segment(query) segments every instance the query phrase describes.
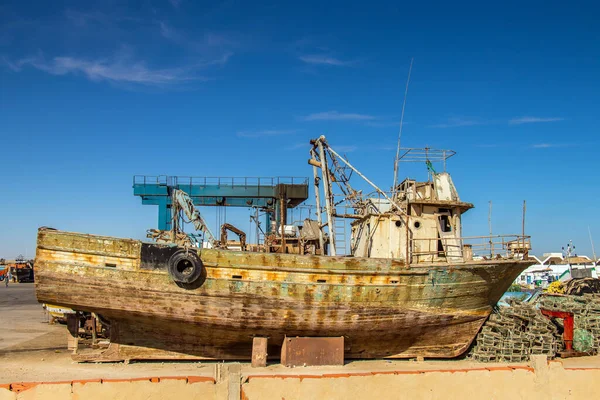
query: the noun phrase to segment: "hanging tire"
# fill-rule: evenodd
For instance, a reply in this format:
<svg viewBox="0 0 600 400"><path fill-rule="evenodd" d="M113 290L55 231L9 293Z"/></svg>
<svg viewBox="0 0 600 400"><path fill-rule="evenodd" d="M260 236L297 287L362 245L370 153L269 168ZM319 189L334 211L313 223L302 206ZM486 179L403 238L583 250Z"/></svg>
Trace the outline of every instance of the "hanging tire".
<svg viewBox="0 0 600 400"><path fill-rule="evenodd" d="M168 270L171 277L176 283L187 284L191 284L197 281L205 275L204 267L200 258L194 250L179 250L171 256L168 262Z"/></svg>

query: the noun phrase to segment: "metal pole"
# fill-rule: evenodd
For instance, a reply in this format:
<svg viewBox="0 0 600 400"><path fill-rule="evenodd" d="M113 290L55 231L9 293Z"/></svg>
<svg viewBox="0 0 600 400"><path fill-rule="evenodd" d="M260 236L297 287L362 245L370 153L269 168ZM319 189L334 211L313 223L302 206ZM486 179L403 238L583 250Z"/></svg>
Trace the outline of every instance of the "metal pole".
<svg viewBox="0 0 600 400"><path fill-rule="evenodd" d="M319 182L319 178L317 168L314 164L313 166L314 184L316 206L317 210L317 220L319 227L319 245L322 253L324 256L324 242L322 228L321 229L322 224L322 220L320 200ZM311 156L311 159L316 162L316 154L313 148L310 152Z"/></svg>
<svg viewBox="0 0 600 400"><path fill-rule="evenodd" d="M280 252L285 254L286 250L285 229L285 224L287 223L286 219L287 215L287 211L286 196L282 195L281 194L280 205L280 218L281 240L281 247Z"/></svg>
<svg viewBox="0 0 600 400"><path fill-rule="evenodd" d="M588 225L588 231L591 244L594 260L594 264L592 265L596 266L597 261L596 252L595 254L594 244L591 233L590 227Z"/></svg>
<svg viewBox="0 0 600 400"><path fill-rule="evenodd" d="M260 244L259 235L260 235L259 228L259 211L257 206L255 209L255 219L254 221L256 225L255 238L256 243L257 247L256 247L258 250L258 245Z"/></svg>
<svg viewBox="0 0 600 400"><path fill-rule="evenodd" d="M446 172L446 150L443 150L443 164L444 172Z"/></svg>
<svg viewBox="0 0 600 400"><path fill-rule="evenodd" d="M523 203L522 225L522 230L523 248L522 246L523 252L523 259L525 259L525 254L527 253L527 249L524 247L526 246L525 241L525 225L526 205L526 200L524 200Z"/></svg>
<svg viewBox="0 0 600 400"><path fill-rule="evenodd" d="M489 241L491 254L492 258L494 255L494 251L492 237L493 233L492 232L492 222L491 218L492 212L492 202L490 199L489 204L488 220L489 228L489 232L490 236Z"/></svg>
<svg viewBox="0 0 600 400"><path fill-rule="evenodd" d="M333 214L331 196L330 178L328 169L326 156L323 145L324 138L322 135L317 141L317 145L319 150L321 166L321 170L323 179L325 196L325 202L327 218L330 236L330 256L336 256L335 239L335 227L333 221Z"/></svg>

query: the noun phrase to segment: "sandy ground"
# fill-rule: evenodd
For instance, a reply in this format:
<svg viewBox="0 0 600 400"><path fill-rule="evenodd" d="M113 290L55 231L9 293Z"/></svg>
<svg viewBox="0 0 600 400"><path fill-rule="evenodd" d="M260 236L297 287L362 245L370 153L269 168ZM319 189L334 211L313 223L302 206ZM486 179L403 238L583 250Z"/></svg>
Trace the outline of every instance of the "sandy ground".
<svg viewBox="0 0 600 400"><path fill-rule="evenodd" d="M158 362L132 363L128 365L123 363L83 364L72 362L70 353L67 349L67 330L64 324L49 325L49 317L35 297L34 283L23 283L21 284L12 284L7 288L0 286L0 371L0 383L7 383L25 381L50 381L80 379L146 377L170 375L175 376L191 375L198 376L213 376L215 363L188 362L184 363L162 363Z"/></svg>
<svg viewBox="0 0 600 400"><path fill-rule="evenodd" d="M23 344L31 340L45 336L37 342L40 350L60 350L63 344L51 339L63 331L57 326L50 326L48 317L34 296L34 283L26 283L20 284L12 283L6 288L3 282L0 286L0 354L9 350L13 352L36 350L29 344L23 348Z"/></svg>
<svg viewBox="0 0 600 400"><path fill-rule="evenodd" d="M67 331L64 325L50 325L48 316L36 299L33 284L13 284L6 288L0 285L0 372L0 383L59 381L82 379L151 377L158 376L214 376L219 362L133 362L129 364L119 363L74 363L66 346L67 340ZM262 375L316 375L341 372L346 373L403 370L434 370L484 368L495 364L480 364L464 360L411 361L407 360L351 361L342 367L309 367L287 368L279 364L273 364L263 368L251 368L248 363L242 363L241 370L243 376ZM566 368L600 368L600 357L585 357L560 361Z"/></svg>

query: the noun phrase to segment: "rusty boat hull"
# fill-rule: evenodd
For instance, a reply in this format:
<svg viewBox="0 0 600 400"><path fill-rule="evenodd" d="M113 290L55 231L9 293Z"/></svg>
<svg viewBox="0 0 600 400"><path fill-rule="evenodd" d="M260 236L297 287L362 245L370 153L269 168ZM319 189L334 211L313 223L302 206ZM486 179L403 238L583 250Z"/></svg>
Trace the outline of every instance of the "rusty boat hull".
<svg viewBox="0 0 600 400"><path fill-rule="evenodd" d="M97 360L111 361L133 359L250 359L253 336L269 337L269 356L278 357L285 336L345 336L345 358L411 358L415 357L448 358L459 356L466 351L494 306L512 282L531 263L517 260L494 260L462 262L455 264L421 264L407 266L402 260L242 252L212 249L188 249L199 253L205 269L206 277L194 285L176 284L169 275L166 265L169 258L179 248L133 240L40 229L38 235L36 262L36 294L39 301L82 311L95 312L110 323L111 345Z"/></svg>

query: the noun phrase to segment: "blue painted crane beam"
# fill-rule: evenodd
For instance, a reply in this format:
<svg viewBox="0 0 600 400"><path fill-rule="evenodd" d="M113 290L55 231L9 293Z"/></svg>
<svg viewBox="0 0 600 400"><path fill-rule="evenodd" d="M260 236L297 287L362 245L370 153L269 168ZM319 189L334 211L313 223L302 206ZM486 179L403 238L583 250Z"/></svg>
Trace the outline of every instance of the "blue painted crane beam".
<svg viewBox="0 0 600 400"><path fill-rule="evenodd" d="M167 230L171 229L171 193L174 188L184 191L192 198L194 205L201 206L260 207L279 208L279 200L283 197L287 199L288 208L293 208L305 201L308 197L308 178L285 177L265 178L255 178L243 177L225 178L158 176L139 176L134 176L133 189L135 196L140 196L144 205L158 205L158 229ZM271 226L267 220L267 230Z"/></svg>

